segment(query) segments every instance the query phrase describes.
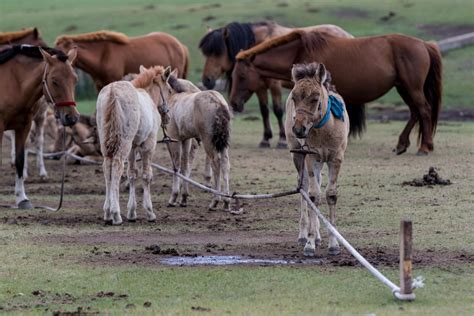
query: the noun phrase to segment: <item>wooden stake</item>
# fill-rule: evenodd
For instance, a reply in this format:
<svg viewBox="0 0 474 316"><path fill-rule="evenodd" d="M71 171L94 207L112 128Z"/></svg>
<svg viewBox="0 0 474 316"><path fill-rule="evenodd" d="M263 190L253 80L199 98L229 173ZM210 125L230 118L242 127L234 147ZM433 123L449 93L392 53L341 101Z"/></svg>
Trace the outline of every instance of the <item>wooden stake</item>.
<svg viewBox="0 0 474 316"><path fill-rule="evenodd" d="M412 294L412 224L411 220L407 219L402 219L400 227L400 294Z"/></svg>

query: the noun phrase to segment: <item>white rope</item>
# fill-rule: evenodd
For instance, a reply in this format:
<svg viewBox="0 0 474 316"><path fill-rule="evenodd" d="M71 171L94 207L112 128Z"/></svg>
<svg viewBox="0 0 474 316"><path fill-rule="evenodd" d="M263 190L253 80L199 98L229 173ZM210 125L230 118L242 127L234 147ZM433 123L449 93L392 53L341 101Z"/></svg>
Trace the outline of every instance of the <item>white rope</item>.
<svg viewBox="0 0 474 316"><path fill-rule="evenodd" d="M392 293L397 299L402 300L415 300L415 294L404 294L400 293L400 288L387 278L363 257L335 228L324 216L311 200L307 193L302 188L300 192L303 197L310 207L316 214L320 219L326 226L330 232L364 267L378 279L387 286L391 289ZM412 285L412 289L416 288L423 287L423 277L418 277L413 280Z"/></svg>

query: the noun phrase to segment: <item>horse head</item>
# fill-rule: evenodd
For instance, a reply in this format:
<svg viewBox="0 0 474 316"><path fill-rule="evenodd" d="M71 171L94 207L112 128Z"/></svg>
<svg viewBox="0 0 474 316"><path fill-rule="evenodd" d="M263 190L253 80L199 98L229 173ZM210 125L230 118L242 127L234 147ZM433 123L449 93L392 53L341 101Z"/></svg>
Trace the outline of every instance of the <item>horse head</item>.
<svg viewBox="0 0 474 316"><path fill-rule="evenodd" d="M242 112L244 109L244 104L247 102L254 92L265 87L265 83L250 59L237 59L234 69L232 73L232 82L230 94L229 99L230 99L230 103L234 111L238 112Z"/></svg>
<svg viewBox="0 0 474 316"><path fill-rule="evenodd" d="M55 106L56 115L60 118L61 122L64 126L73 126L78 120L80 115L75 106L76 104L74 100L75 88L78 78L72 66L77 53L75 49L70 50L67 55L67 59L60 58L56 55L53 56L44 50L40 49L45 65L43 80L43 93L45 96L46 100L54 104Z"/></svg>
<svg viewBox="0 0 474 316"><path fill-rule="evenodd" d="M216 29L208 32L201 40L199 46L205 57L205 64L201 78L204 86L209 89L213 89L215 86L216 80L223 74L231 70L233 65L232 61L230 60L225 40L225 32L221 29Z"/></svg>
<svg viewBox="0 0 474 316"><path fill-rule="evenodd" d="M297 138L306 138L314 125L319 123L323 119L323 115L326 113L329 94L325 84L328 77L328 73L324 65L325 64L312 63L308 64L298 64L293 66L292 71L292 79L295 85L289 97L294 106L292 131Z"/></svg>

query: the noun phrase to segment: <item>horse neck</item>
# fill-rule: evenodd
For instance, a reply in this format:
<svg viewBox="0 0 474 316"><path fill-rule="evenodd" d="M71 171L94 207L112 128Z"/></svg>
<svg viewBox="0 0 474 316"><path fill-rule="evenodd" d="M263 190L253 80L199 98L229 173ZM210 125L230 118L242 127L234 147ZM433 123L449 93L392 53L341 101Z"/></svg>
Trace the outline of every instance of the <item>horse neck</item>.
<svg viewBox="0 0 474 316"><path fill-rule="evenodd" d="M106 43L97 42L95 43L81 43L78 46L78 50L77 57L75 63L75 67L80 69L89 74L95 80L104 78L107 74L105 68L106 70L106 65L102 61L102 57L106 48Z"/></svg>
<svg viewBox="0 0 474 316"><path fill-rule="evenodd" d="M32 105L40 98L43 93L43 88L42 81L44 73L45 67L45 62L41 60L28 60L28 62L21 62L11 66L16 69L17 74L20 84L20 94L23 98L24 102L28 105Z"/></svg>
<svg viewBox="0 0 474 316"><path fill-rule="evenodd" d="M280 25L276 23L269 23L261 25L256 25L252 28L254 32L256 41L256 45L264 41L275 37L284 35L289 33L294 30L293 29Z"/></svg>

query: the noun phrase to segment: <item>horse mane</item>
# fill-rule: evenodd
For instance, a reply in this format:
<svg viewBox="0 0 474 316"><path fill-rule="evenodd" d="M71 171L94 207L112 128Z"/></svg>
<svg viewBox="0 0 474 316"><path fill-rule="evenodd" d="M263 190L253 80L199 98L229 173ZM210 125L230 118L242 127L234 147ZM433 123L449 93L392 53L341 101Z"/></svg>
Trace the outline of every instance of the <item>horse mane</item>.
<svg viewBox="0 0 474 316"><path fill-rule="evenodd" d="M23 44L24 45L13 45L1 51L0 52L0 64L4 64L16 56L21 55L37 59L44 59L40 51L40 48L47 52L51 55L56 56L59 61L65 62L69 57L63 52L59 50L53 48L36 46Z"/></svg>
<svg viewBox="0 0 474 316"><path fill-rule="evenodd" d="M327 37L332 35L328 33L319 31L306 32L302 30L296 30L289 33L263 42L251 48L241 52L237 54L236 59L239 60L247 59L259 54L263 53L271 49L291 42L300 39L302 43L304 50L310 53L318 49L326 47L328 43L327 41Z"/></svg>
<svg viewBox="0 0 474 316"><path fill-rule="evenodd" d="M165 69L164 67L160 66L155 66L143 72L138 74L131 82L134 87L136 88L140 88L144 89L150 86L153 80L153 78L164 73Z"/></svg>
<svg viewBox="0 0 474 316"><path fill-rule="evenodd" d="M11 42L22 38L34 32L35 32L36 28L32 27L28 28L17 31L7 32L1 32L0 35L0 44L10 43Z"/></svg>
<svg viewBox="0 0 474 316"><path fill-rule="evenodd" d="M108 41L113 42L119 44L127 44L129 41L129 37L122 33L111 31L102 30L100 31L89 33L74 35L62 35L56 38L55 45L59 45L66 42L70 41L77 42L87 42Z"/></svg>

